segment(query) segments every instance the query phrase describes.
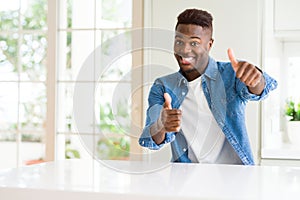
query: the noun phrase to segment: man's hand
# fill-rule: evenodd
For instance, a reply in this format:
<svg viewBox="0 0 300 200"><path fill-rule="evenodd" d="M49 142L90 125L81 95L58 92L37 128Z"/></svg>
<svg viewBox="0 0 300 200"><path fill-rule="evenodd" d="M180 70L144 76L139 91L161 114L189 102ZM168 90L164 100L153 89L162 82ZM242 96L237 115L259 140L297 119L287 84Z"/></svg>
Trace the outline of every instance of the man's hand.
<svg viewBox="0 0 300 200"><path fill-rule="evenodd" d="M165 101L163 105L163 108L159 117L156 123L153 124L150 128L150 132L152 136L152 137L156 144L160 144L164 141L166 132L177 132L180 130L181 120L181 110L176 109L172 109L172 105L171 104L172 100L169 94L168 93L164 93L164 97Z"/></svg>
<svg viewBox="0 0 300 200"><path fill-rule="evenodd" d="M161 122L166 133L167 132L178 132L180 129L182 112L178 109L172 109L171 102L173 101L168 93L164 93L165 102L163 106L164 107L161 113Z"/></svg>
<svg viewBox="0 0 300 200"><path fill-rule="evenodd" d="M264 84L265 84L264 78L261 72L254 65L244 61L237 61L234 55L233 50L229 48L227 52L228 56L233 68L236 73L236 77L240 79L241 81L247 85L251 93L259 95L261 94L264 88Z"/></svg>

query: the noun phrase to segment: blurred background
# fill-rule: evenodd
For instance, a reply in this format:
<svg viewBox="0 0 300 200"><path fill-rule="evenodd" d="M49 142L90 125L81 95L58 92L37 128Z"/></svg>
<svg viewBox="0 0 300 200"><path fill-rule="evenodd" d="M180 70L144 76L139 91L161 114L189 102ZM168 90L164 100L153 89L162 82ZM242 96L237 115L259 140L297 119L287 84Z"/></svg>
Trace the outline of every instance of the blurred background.
<svg viewBox="0 0 300 200"><path fill-rule="evenodd" d="M210 55L217 60L228 61L226 49L232 47L237 58L246 60L258 66L278 81L279 87L266 100L260 103L249 102L247 109L247 125L256 162L261 165L300 165L300 130L296 125L300 118L300 93L298 81L300 77L300 14L298 10L300 2L295 0L256 0L252 1L229 0L221 6L219 1L189 0L85 0L12 0L8 1L0 0L0 168L15 167L48 161L68 159L138 160L170 162L170 151L168 146L155 152L141 148L137 142L145 121L149 88L156 77L179 70L172 52L173 38L171 34L175 27L177 15L187 8L199 8L209 11L214 17L214 36L215 42ZM149 30L164 30L167 37L162 40ZM86 97L77 91L87 91ZM159 48L160 41L165 44L164 48Z"/></svg>

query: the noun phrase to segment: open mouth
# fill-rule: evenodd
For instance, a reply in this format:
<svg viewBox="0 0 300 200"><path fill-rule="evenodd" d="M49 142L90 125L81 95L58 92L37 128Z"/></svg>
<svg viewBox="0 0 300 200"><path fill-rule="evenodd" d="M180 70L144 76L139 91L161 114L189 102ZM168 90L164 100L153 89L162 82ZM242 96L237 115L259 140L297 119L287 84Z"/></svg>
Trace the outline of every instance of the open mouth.
<svg viewBox="0 0 300 200"><path fill-rule="evenodd" d="M194 61L194 57L184 57L180 56L181 60L181 63L184 65L189 65Z"/></svg>

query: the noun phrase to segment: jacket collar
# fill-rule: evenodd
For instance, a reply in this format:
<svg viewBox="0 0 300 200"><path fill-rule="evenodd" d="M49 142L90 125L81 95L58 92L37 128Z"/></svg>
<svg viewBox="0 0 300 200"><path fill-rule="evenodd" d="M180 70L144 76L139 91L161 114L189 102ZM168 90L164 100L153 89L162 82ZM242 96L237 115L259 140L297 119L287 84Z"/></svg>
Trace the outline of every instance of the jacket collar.
<svg viewBox="0 0 300 200"><path fill-rule="evenodd" d="M215 60L213 58L209 57L209 60L208 65L204 73L204 75L211 79L215 80L217 79L218 71L219 73L218 69L217 64Z"/></svg>

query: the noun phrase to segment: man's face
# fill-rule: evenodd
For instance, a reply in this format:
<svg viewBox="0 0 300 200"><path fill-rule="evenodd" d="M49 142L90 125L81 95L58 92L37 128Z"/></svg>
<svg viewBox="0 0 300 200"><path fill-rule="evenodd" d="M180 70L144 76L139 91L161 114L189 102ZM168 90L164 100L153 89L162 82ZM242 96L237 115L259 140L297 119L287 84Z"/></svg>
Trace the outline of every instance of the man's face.
<svg viewBox="0 0 300 200"><path fill-rule="evenodd" d="M193 72L198 71L198 73L202 74L207 66L209 55L209 51L211 48L213 41L211 37L211 31L205 27L204 30L201 26L190 24L179 24L176 29L176 32L174 44L174 54L181 69L185 73Z"/></svg>

